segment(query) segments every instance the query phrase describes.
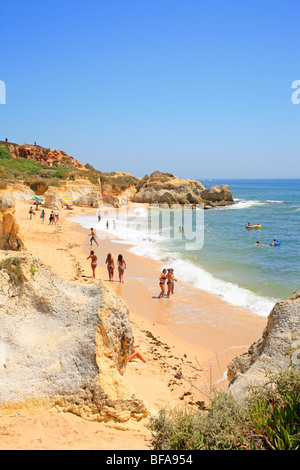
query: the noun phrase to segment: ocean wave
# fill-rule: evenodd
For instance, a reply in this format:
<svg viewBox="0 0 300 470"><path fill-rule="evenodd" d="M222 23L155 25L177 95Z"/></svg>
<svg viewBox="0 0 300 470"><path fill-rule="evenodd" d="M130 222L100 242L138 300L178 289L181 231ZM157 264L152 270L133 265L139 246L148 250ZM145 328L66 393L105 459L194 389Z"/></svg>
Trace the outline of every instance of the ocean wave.
<svg viewBox="0 0 300 470"><path fill-rule="evenodd" d="M264 206L270 204L284 204L285 202L286 201L274 200L247 200L236 198L234 198L234 200L235 204L227 206L216 208L218 210L233 210L246 209L257 206Z"/></svg>
<svg viewBox="0 0 300 470"><path fill-rule="evenodd" d="M114 234L117 238L116 242L132 245L129 251L137 255L158 261L165 267L170 267L174 268L176 278L192 284L196 288L209 292L218 296L229 304L247 308L254 313L266 317L274 305L276 300L261 296L234 283L222 280L216 277L202 268L189 261L184 261L179 253L171 252L166 246L162 246L157 242L161 239L158 234L150 233L146 230L146 214L148 213L143 210L137 214L137 228L133 226L129 228L126 225L126 218L117 220L117 226L115 230L111 228L112 224L110 222L110 229L106 230L104 221L94 223L95 217L80 216L72 219L70 219L88 229L93 226L97 233L108 234Z"/></svg>
<svg viewBox="0 0 300 470"><path fill-rule="evenodd" d="M222 280L216 277L202 268L188 261L182 259L179 254L169 253L165 252L165 258L163 261L161 249L160 251L153 245L136 246L132 247L130 251L140 256L144 256L152 259L162 261L168 267L173 267L177 279L190 283L195 287L202 290L216 295L229 304L247 308L254 313L261 316L267 317L277 300L265 297L255 293L236 284Z"/></svg>

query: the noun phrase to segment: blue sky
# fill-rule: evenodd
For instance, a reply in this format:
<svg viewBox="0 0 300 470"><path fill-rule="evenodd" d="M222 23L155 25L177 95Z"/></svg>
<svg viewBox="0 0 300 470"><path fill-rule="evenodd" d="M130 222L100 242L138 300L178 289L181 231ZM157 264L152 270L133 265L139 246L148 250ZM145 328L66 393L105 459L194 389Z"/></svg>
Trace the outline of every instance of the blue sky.
<svg viewBox="0 0 300 470"><path fill-rule="evenodd" d="M0 138L19 143L37 143L46 147L61 149L84 163L89 163L101 171L126 171L138 177L156 170L167 171L185 178L253 178L300 177L299 151L300 106L292 103L292 82L300 79L299 56L299 4L295 1L251 1L151 0L39 0L1 2L1 21L0 32L1 58L0 79L6 83L6 105L0 105Z"/></svg>

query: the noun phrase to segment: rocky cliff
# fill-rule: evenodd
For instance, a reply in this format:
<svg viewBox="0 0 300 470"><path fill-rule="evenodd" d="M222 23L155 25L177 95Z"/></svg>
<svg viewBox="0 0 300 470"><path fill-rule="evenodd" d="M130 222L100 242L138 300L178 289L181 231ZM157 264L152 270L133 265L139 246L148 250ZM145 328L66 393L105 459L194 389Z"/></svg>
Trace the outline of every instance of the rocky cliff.
<svg viewBox="0 0 300 470"><path fill-rule="evenodd" d="M15 208L14 210L15 203L14 198L12 192L7 189L1 190L0 188L0 249L5 250L10 250L17 251L21 250L24 246L24 241L23 236L20 231L20 229L15 217Z"/></svg>
<svg viewBox="0 0 300 470"><path fill-rule="evenodd" d="M266 327L260 339L256 343L252 344L247 352L233 359L228 366L228 377L230 381L229 389L233 394L242 395L247 392L247 388L252 384L266 382L268 372L274 372L292 367L300 368L300 291L298 291L289 300L277 302L269 315Z"/></svg>
<svg viewBox="0 0 300 470"><path fill-rule="evenodd" d="M47 191L43 195L45 201L44 206L53 209L59 209L69 202L64 198L66 197L70 198L69 204L72 204L76 206L89 207L99 207L102 203L101 183L99 181L97 185L92 183L88 180L84 179L78 179L74 181L65 181L61 183L59 187L49 186Z"/></svg>
<svg viewBox="0 0 300 470"><path fill-rule="evenodd" d="M228 185L216 186L206 190L202 183L196 180L188 180L181 179L169 173L163 173L156 171L147 178L144 178L137 186L137 192L131 199L136 202L155 204L198 204L210 207L214 207L218 205L230 204L234 203L232 195Z"/></svg>
<svg viewBox="0 0 300 470"><path fill-rule="evenodd" d="M0 276L0 413L10 414L18 410L34 410L37 406L47 408L55 406L60 410L72 412L88 420L111 422L121 427L125 423L138 422L148 414L146 406L134 393L124 376L133 339L128 310L123 301L101 283L97 285L84 286L68 283L55 275L39 262L28 256L23 256L16 258L7 258L1 263Z"/></svg>
<svg viewBox="0 0 300 470"><path fill-rule="evenodd" d="M73 157L69 156L64 152L56 149L52 150L49 148L45 148L41 146L36 145L32 145L26 144L20 145L13 143L8 143L1 141L0 145L4 147L9 151L10 155L14 158L30 159L40 163L44 166L72 166L84 170L85 166Z"/></svg>

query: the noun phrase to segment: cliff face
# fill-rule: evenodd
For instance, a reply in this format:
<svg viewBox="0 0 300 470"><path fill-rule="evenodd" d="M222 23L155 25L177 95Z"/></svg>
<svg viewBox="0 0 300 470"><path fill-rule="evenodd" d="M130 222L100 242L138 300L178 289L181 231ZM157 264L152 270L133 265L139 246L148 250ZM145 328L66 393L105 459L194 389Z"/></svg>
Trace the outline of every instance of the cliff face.
<svg viewBox="0 0 300 470"><path fill-rule="evenodd" d="M131 198L135 202L158 204L200 204L205 206L213 207L217 205L228 204L233 204L233 198L228 186L215 186L209 189L205 189L201 182L194 180L187 180L181 179L169 173L163 173L156 171L147 179L145 178L138 187L136 194Z"/></svg>
<svg viewBox="0 0 300 470"><path fill-rule="evenodd" d="M43 196L45 198L45 202L44 206L48 208L55 209L55 208L59 209L69 202L64 197L66 196L70 198L69 204L73 204L77 206L99 207L102 203L101 185L99 180L98 185L94 185L88 180L79 179L74 181L66 181L59 187L50 186Z"/></svg>
<svg viewBox="0 0 300 470"><path fill-rule="evenodd" d="M67 283L55 275L34 259L24 256L5 261L0 272L0 413L10 413L14 410L20 409L31 411L37 406L50 407L55 406L62 411L69 411L90 420L111 421L120 425L130 421L137 422L147 415L147 410L143 402L134 396L133 390L123 377L127 364L133 337L127 308L123 301L101 283L88 287Z"/></svg>
<svg viewBox="0 0 300 470"><path fill-rule="evenodd" d="M235 394L244 394L248 386L254 383L266 381L266 371L274 372L291 367L295 367L300 369L300 291L298 291L288 300L276 303L269 315L266 328L263 333L262 338L252 345L247 352L233 359L228 366L228 377L230 381L230 385L229 390Z"/></svg>
<svg viewBox="0 0 300 470"><path fill-rule="evenodd" d="M19 251L24 247L24 243L23 236L20 232L20 229L15 217L14 200L12 193L8 190L0 191L0 249L7 250Z"/></svg>
<svg viewBox="0 0 300 470"><path fill-rule="evenodd" d="M68 165L73 166L80 169L85 169L84 165L74 158L69 156L64 152L60 150L55 150L47 149L43 147L35 145L30 145L26 144L22 145L1 142L0 144L4 146L9 152L13 158L31 159L32 160L41 163L42 165L51 166L55 164L55 166L64 166Z"/></svg>

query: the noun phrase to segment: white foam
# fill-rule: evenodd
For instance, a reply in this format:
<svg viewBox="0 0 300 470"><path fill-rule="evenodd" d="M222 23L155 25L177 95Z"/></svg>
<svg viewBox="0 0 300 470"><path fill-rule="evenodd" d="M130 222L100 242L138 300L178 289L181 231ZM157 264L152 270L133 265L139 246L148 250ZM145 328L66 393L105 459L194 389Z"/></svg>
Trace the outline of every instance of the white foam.
<svg viewBox="0 0 300 470"><path fill-rule="evenodd" d="M116 229L113 229L112 218L108 215L99 223L95 221L95 217L85 216L80 216L70 219L89 229L92 227L103 236L113 234L119 239L114 242L133 245L129 250L134 254L165 263L169 267L174 268L176 278L186 282L190 283L197 288L217 295L223 300L232 305L243 307L247 308L254 313L264 317L268 316L276 301L276 299L267 298L241 287L237 284L222 280L216 277L190 261L186 261L181 258L179 253L172 253L166 248L160 246L158 242L160 238L159 234L147 232L147 209L142 208L135 212L135 217L133 223L129 223L124 215L120 217L116 220ZM106 229L106 220L109 220L109 230ZM248 201L248 203L262 203L259 201Z"/></svg>

